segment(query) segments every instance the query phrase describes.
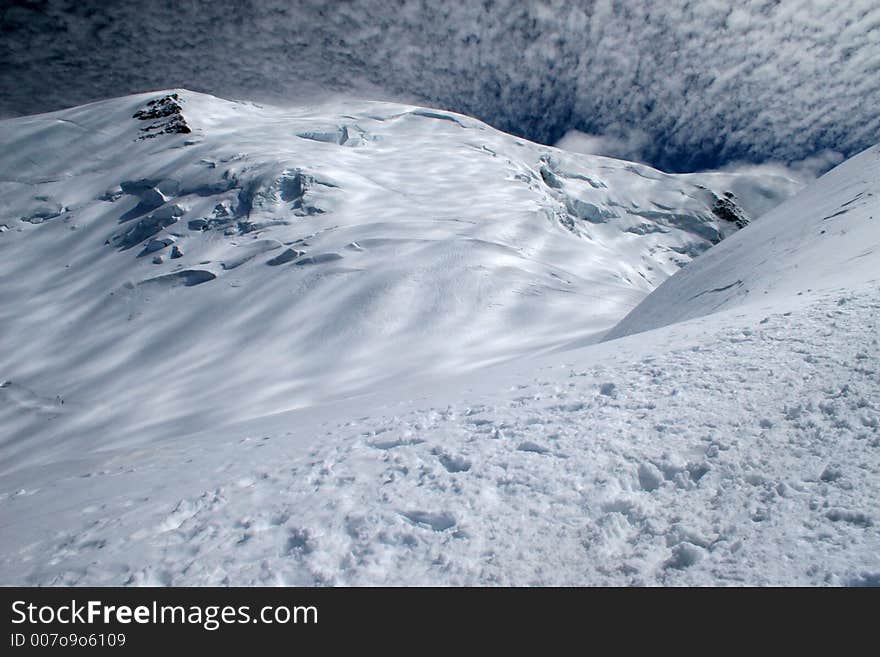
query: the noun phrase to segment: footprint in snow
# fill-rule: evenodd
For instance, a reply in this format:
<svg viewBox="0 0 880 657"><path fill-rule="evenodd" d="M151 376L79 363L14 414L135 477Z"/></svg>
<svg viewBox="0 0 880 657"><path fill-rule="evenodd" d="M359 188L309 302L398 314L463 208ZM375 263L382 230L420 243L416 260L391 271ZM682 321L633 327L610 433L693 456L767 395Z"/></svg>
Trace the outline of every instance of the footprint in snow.
<svg viewBox="0 0 880 657"><path fill-rule="evenodd" d="M540 454L548 454L550 450L536 443L530 441L526 441L521 443L517 448L518 451L528 452Z"/></svg>
<svg viewBox="0 0 880 657"><path fill-rule="evenodd" d="M617 387L615 383L607 382L600 385L599 391L601 395L612 397L616 397L616 391Z"/></svg>
<svg viewBox="0 0 880 657"><path fill-rule="evenodd" d="M701 561L705 554L705 549L686 541L684 541L673 547L671 557L662 565L666 569L684 570L696 564Z"/></svg>
<svg viewBox="0 0 880 657"><path fill-rule="evenodd" d="M468 472L471 467L471 462L462 457L447 454L440 452L435 452L435 454L442 465L450 473Z"/></svg>
<svg viewBox="0 0 880 657"><path fill-rule="evenodd" d="M398 447L407 446L415 446L423 443L426 441L419 439L397 439L399 440L373 442L368 444L372 447L379 450L390 450Z"/></svg>
<svg viewBox="0 0 880 657"><path fill-rule="evenodd" d="M435 513L417 510L415 511L400 512L402 516L415 525L426 527L431 529L436 532L441 532L454 527L457 523L455 519L451 514L444 512Z"/></svg>

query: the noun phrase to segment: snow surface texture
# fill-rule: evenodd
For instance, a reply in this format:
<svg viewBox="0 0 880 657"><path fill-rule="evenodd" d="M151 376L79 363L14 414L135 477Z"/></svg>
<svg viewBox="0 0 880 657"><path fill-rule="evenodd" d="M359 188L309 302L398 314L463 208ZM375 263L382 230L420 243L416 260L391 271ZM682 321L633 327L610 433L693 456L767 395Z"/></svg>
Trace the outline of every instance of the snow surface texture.
<svg viewBox="0 0 880 657"><path fill-rule="evenodd" d="M655 209L669 185L701 198L719 179L749 213L748 180L707 176L680 178L604 158L564 155L511 139L460 115L438 120L432 111L370 106L419 124L405 137L422 140L417 155L393 151L395 135L358 119L357 146L327 124L311 126L309 168L300 159L298 176L280 135L303 132L291 116L182 93L190 132L137 141L139 126L130 127L128 150L154 147L124 171L125 158L81 153L82 174L28 169L26 148L8 171L32 180L27 192L13 186L2 236L2 335L28 335L2 354L0 396L3 467L0 492L0 583L34 584L875 584L879 583L880 408L878 404L880 277L869 245L876 243L877 150L869 150L693 261L667 285L703 267L712 289L715 256L732 243L747 254L764 253L776 266L757 267L747 289L761 291L725 308L681 309L694 319L597 345L603 329L647 291L645 257L658 271L674 246L710 244L707 226L733 231L704 202L659 218L629 211ZM381 223L381 234L417 233L449 244L416 293L380 305L388 320L397 322L448 274L457 277L466 307L457 325L442 324L438 335L472 360L501 361L494 342L515 333L507 348L520 357L470 371L404 339L413 328L380 339L360 332L372 354L360 367L395 364L393 344L423 378L369 374L340 401L349 356L342 341L303 340L282 301L313 322L331 310L349 322L362 322L345 293L356 281L314 292L297 277L294 296L282 278L368 256L379 238L344 200L353 195L370 216L382 206L396 221ZM553 295L514 295L538 304L521 307L515 322L492 324L483 303L470 301L465 262L490 268L489 280L515 269L542 281L543 271L520 256L498 261L466 248L474 234L412 221L397 193L372 194L359 175L393 182L418 205L434 197L444 227L456 216L478 222L496 254L500 230L521 249L540 241L541 263L610 302L585 309L569 294L555 316ZM173 158L178 173L208 140L208 108L213 108L218 142L247 156L272 193L252 193L250 222L293 221L248 232L214 212L217 195L181 192L216 179L178 178L179 189L128 183L124 206L121 182L163 176L156 163ZM184 255L155 265L137 254L169 226L130 247L102 243L132 221L157 216L174 228L205 220L172 236ZM262 389L279 387L279 399L297 398L286 368L307 362L313 349L328 378L310 374L315 399L263 405L273 411L256 413ZM393 280L436 256L399 247L359 268ZM133 295L152 271L149 295L90 305L88 299L131 279ZM815 230L828 209L860 194L866 208L834 216L835 232ZM816 242L845 268L826 278L820 262L799 259ZM293 228L317 232L323 220L346 231L332 243L298 237ZM78 109L131 115L151 96ZM253 134L222 130L225 112L248 112ZM14 218L36 216L34 193L55 202L42 224ZM459 335L473 322L490 337L469 350ZM476 148L461 149L456 131L480 132ZM143 313L144 326L116 319L120 310ZM395 253L404 273L381 269ZM280 321L294 347L270 331ZM59 128L36 116L33 131ZM382 144L382 159L358 160ZM121 224L118 218L141 205L141 214ZM80 380L79 393L53 396ZM18 122L14 134L35 140ZM223 211L238 214L237 196Z"/></svg>
<svg viewBox="0 0 880 657"><path fill-rule="evenodd" d="M824 176L821 181L766 215L758 223L712 250L711 257L699 259L678 275L666 282L612 330L608 338L630 334L741 305L800 295L830 285L847 285L855 272L880 272L880 148L873 147L857 155Z"/></svg>
<svg viewBox="0 0 880 657"><path fill-rule="evenodd" d="M739 226L717 214L717 204L731 192L744 213L754 218L798 187L785 177L765 180L731 174L672 176L629 162L566 153L517 140L468 117L415 107L368 102L287 110L237 103L180 90L115 99L61 112L0 122L2 223L9 228L0 235L0 322L3 336L22 336L0 352L0 375L34 402L9 402L0 407L0 472L93 449L133 445L373 390L393 379L427 379L553 347L574 339L595 340L666 277Z"/></svg>
<svg viewBox="0 0 880 657"><path fill-rule="evenodd" d="M400 389L335 406L290 413L246 426L128 450L88 454L77 460L26 469L4 477L1 581L24 584L274 585L479 584L549 585L600 584L875 584L880 582L880 534L876 503L880 489L880 407L877 402L880 290L876 283L866 288L826 291L782 312L773 308L740 315L730 313L541 360L492 368L478 377L449 381L414 392Z"/></svg>

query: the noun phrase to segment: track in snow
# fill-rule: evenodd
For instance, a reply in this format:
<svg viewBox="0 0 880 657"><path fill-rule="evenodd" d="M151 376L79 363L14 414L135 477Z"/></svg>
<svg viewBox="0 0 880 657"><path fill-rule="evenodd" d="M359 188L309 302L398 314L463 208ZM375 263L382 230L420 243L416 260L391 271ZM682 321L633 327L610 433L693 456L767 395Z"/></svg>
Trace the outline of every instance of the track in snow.
<svg viewBox="0 0 880 657"><path fill-rule="evenodd" d="M533 374L509 372L383 403L365 414L301 427L296 415L279 423L288 431L227 433L216 460L180 462L176 450L114 455L83 476L80 491L117 489L115 497L85 497L63 530L46 528L22 542L5 524L0 581L32 584L320 584L517 584L877 584L880 580L880 535L875 501L880 494L880 411L875 394L880 367L880 289L875 285L859 291L839 290L808 302L796 312L729 313L654 332L650 351L636 337L612 343L615 349L589 349L542 360ZM2 493L3 518L56 514L64 499L51 483L44 489L36 485ZM188 475L196 481L207 476L211 484L176 498L156 484ZM316 434L307 452L295 448L310 430Z"/></svg>

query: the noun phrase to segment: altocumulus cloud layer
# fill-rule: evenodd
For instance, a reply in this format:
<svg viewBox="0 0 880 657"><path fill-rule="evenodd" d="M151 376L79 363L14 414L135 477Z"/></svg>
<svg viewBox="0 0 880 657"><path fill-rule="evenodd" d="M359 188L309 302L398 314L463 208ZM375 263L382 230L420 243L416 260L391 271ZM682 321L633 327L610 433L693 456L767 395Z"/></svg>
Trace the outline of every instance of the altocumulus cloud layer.
<svg viewBox="0 0 880 657"><path fill-rule="evenodd" d="M134 91L181 86L225 96L280 100L312 98L319 90L424 102L473 115L503 129L540 142L554 143L571 129L603 137L588 142L672 170L690 170L735 161L800 160L828 150L851 154L880 140L880 5L874 0L741 0L737 3L708 0L488 1L484 2L359 0L350 2L250 0L104 2L95 0L0 1L0 113L7 116L47 110Z"/></svg>

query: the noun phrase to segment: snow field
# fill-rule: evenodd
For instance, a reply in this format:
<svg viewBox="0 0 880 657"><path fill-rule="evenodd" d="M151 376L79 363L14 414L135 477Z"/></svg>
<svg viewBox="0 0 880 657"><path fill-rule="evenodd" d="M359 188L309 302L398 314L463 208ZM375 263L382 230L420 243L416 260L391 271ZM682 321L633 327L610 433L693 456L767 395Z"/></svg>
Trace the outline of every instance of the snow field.
<svg viewBox="0 0 880 657"><path fill-rule="evenodd" d="M880 485L880 411L876 394L880 360L880 289L876 284L860 290L838 290L805 302L802 311L729 313L521 365L490 368L480 376L359 407L355 414L327 414L300 429L296 414L277 420L287 431L228 431L208 465L192 458L199 441L190 442L189 463L177 461L179 447L112 456L75 480L86 507L76 510L63 532L46 527L22 545L5 529L2 581L32 584L299 585L367 585L390 584L493 585L876 584L880 575L880 535L876 507ZM55 515L61 498L55 485L3 493L6 519L33 512ZM205 479L211 484L177 497L182 481L163 491L156 480ZM88 497L112 489L115 498Z"/></svg>

